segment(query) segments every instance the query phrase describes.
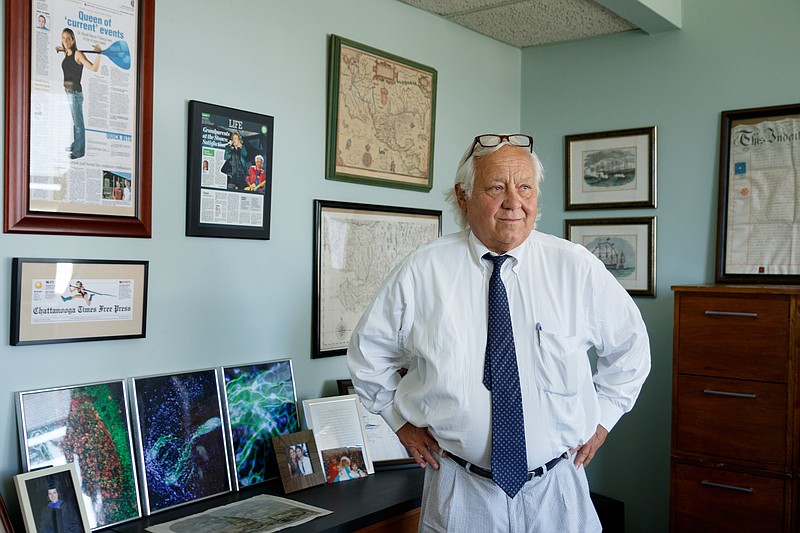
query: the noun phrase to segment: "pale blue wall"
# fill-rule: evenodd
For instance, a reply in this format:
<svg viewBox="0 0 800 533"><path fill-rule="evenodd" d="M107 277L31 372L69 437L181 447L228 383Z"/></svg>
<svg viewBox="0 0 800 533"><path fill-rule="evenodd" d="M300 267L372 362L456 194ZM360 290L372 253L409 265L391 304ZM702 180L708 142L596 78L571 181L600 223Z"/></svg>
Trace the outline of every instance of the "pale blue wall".
<svg viewBox="0 0 800 533"><path fill-rule="evenodd" d="M523 50L522 57L522 129L536 135L537 150L546 166L547 177L539 207L544 211L540 229L563 236L563 219L641 216L657 215L657 299L636 298L650 330L654 368L634 411L622 419L588 472L594 490L625 501L628 531L643 532L666 531L668 515L672 344L672 285L713 282L717 215L719 129L720 111L800 102L800 4L795 0L756 2L746 0L691 0L683 2L683 30L649 36L635 32L585 41ZM658 209L585 211L564 212L564 135L647 126L658 127Z"/></svg>
<svg viewBox="0 0 800 533"><path fill-rule="evenodd" d="M393 0L309 0L285 2L254 0L160 0L156 1L153 146L153 238L149 240L0 234L0 294L8 294L11 257L40 257L143 259L151 261L147 339L20 347L9 347L8 296L0 299L0 488L8 504L17 507L12 475L20 471L13 393L17 391L287 357L293 358L299 399L335 394L335 379L348 377L343 357L310 360L311 326L313 205L314 198L444 210L444 232L457 230L442 193L451 184L457 160L476 131L510 131L520 128L520 51ZM328 37L331 32L436 68L439 74L433 191L425 193L324 180L327 51ZM194 99L275 116L274 173L271 241L256 241L184 237L187 128L187 100Z"/></svg>

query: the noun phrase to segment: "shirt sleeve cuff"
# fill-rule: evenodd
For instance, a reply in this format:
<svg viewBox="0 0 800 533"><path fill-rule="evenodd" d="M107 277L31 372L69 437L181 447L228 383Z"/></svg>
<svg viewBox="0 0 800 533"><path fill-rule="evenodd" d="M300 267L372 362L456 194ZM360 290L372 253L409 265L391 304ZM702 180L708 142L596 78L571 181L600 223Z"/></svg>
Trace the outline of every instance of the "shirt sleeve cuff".
<svg viewBox="0 0 800 533"><path fill-rule="evenodd" d="M380 414L393 431L396 432L404 425L407 423L407 420L395 410L393 404L381 411Z"/></svg>
<svg viewBox="0 0 800 533"><path fill-rule="evenodd" d="M622 416L624 412L607 400L601 397L599 398L600 410L600 423L609 433Z"/></svg>

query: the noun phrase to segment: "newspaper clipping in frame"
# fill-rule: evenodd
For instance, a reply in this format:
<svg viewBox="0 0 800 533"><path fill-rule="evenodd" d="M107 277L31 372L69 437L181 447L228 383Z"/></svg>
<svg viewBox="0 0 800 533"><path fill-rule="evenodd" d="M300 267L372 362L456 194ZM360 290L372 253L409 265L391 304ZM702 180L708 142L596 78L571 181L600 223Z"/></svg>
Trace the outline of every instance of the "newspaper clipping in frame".
<svg viewBox="0 0 800 533"><path fill-rule="evenodd" d="M32 5L30 140L30 211L94 214L127 217L135 216L137 179L136 170L137 137L137 52L138 0L96 0L89 2L70 0L34 0Z"/></svg>
<svg viewBox="0 0 800 533"><path fill-rule="evenodd" d="M70 323L105 321L119 321L132 320L134 312L134 279L95 279L71 280L65 289L57 289L56 279L33 279L31 290L31 309L30 324Z"/></svg>

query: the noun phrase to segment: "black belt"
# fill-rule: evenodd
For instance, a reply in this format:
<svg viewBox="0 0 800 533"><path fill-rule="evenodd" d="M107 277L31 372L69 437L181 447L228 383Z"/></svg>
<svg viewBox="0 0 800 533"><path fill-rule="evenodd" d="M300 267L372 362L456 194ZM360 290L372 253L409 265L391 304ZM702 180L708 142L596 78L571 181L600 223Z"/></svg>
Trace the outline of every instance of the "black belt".
<svg viewBox="0 0 800 533"><path fill-rule="evenodd" d="M492 475L491 471L485 469L470 463L463 459L447 451L447 456L468 471L485 478L492 479ZM539 467L533 470L528 472L527 482L536 477L541 477L547 472L551 470L562 460L567 458L566 452L563 454L558 456Z"/></svg>

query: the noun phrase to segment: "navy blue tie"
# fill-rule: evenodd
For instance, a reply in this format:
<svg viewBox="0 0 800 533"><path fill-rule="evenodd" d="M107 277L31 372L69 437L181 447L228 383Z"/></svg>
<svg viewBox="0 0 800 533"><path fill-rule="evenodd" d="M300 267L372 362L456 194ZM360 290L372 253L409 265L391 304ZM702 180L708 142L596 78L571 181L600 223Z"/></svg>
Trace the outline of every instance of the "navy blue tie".
<svg viewBox="0 0 800 533"><path fill-rule="evenodd" d="M487 252L482 258L493 261L494 267L489 283L487 344L483 383L491 393L492 413L492 441L491 468L493 481L512 499L527 481L528 474L523 411L519 375L507 294L501 278L501 266L508 256L493 256Z"/></svg>

